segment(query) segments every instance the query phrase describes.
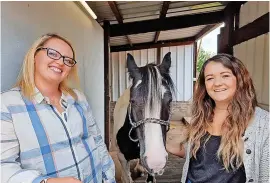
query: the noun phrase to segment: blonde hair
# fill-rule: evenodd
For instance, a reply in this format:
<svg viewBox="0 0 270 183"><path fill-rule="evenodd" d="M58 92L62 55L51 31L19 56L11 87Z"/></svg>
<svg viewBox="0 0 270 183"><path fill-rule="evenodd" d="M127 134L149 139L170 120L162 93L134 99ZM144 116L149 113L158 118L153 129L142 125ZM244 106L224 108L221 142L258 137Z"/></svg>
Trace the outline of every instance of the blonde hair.
<svg viewBox="0 0 270 183"><path fill-rule="evenodd" d="M34 72L35 70L34 61L36 52L38 48L42 47L47 41L53 38L59 39L63 41L69 45L72 50L73 54L73 59L75 59L75 53L73 47L72 47L70 42L64 38L56 34L50 34L50 33L40 37L39 39L35 41L25 56L16 85L18 87L21 89L23 95L27 98L31 100L33 98L35 90ZM76 65L72 67L70 72L68 76L65 80L60 83L59 89L65 94L69 94L76 100L77 100L77 96L76 94L71 87L71 85L74 85L78 90L80 87L78 73L77 65Z"/></svg>
<svg viewBox="0 0 270 183"><path fill-rule="evenodd" d="M193 98L192 113L193 118L192 119L190 128L189 141L192 145L192 154L196 159L196 154L200 147L202 138L207 134L206 130L213 121L215 102L208 94L206 90L204 72L206 65L210 62L214 62L221 63L225 67L231 70L237 81L237 88L233 98L229 106L229 113L222 127L222 131L221 142L217 154L218 157L222 162L226 170L232 169L234 170L240 167L243 163L243 153L244 145L242 137L251 119L254 114L257 103L255 91L251 78L246 68L241 61L231 55L223 54L218 54L205 62L202 68L196 84L196 87ZM204 144L208 141L210 137L209 135Z"/></svg>

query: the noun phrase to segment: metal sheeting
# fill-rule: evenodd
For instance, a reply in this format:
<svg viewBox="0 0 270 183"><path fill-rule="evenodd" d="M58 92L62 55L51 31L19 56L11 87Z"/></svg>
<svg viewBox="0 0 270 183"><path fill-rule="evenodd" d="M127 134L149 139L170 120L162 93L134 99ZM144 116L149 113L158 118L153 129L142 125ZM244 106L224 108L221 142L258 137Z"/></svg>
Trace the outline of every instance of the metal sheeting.
<svg viewBox="0 0 270 183"><path fill-rule="evenodd" d="M161 1L141 1L139 2L125 2L127 3L117 2L117 3L119 10L121 13L123 17L124 21L124 23L137 21L141 21L146 20L155 19L159 18L159 16L162 6L163 2Z"/></svg>
<svg viewBox="0 0 270 183"><path fill-rule="evenodd" d="M137 34L129 35L129 37L131 40L131 41L133 44L147 42L151 42L153 41L155 36L155 32L147 32L149 33Z"/></svg>
<svg viewBox="0 0 270 183"><path fill-rule="evenodd" d="M141 21L154 19L158 19L163 5L163 1L116 1L117 6L123 18L124 23ZM177 16L207 12L219 11L223 9L228 2L206 1L171 1L169 7L166 17ZM110 20L110 24L116 24L118 23L107 1L88 1L88 3L93 10L97 15L99 21ZM201 30L204 26L198 26L185 29L180 29L160 32L159 40L165 40L178 39L188 37L192 37ZM155 31L150 33L146 33L133 35L129 35L132 44L150 42L154 42ZM111 46L117 46L129 44L127 38L124 36L118 36L120 37L111 38Z"/></svg>
<svg viewBox="0 0 270 183"><path fill-rule="evenodd" d="M110 37L110 45L112 46L116 46L129 44L127 39L126 36L120 36L116 37Z"/></svg>
<svg viewBox="0 0 270 183"><path fill-rule="evenodd" d="M163 58L166 53L170 51L171 53L171 61L172 61L170 70L170 74L176 88L176 94L174 100L175 101L189 101L192 99L193 91L193 52L194 48L193 45L187 45L183 46L163 47L161 50L161 58Z"/></svg>
<svg viewBox="0 0 270 183"><path fill-rule="evenodd" d="M119 52L115 52L111 53L111 60L110 64L111 72L111 95L112 101L117 101L117 100L121 95L124 91L124 90L130 86L130 82L126 66L126 62L127 54L128 53L132 54L135 60L136 64L140 67L145 65L149 63L156 63L157 57L156 59L157 53L157 49L147 49L143 50L127 51Z"/></svg>
<svg viewBox="0 0 270 183"><path fill-rule="evenodd" d="M200 13L212 12L219 11L225 8L225 7L224 3L218 2L171 2L170 7L167 13L166 17L178 16L183 15L189 15Z"/></svg>
<svg viewBox="0 0 270 183"><path fill-rule="evenodd" d="M97 16L98 17L98 21L109 20L109 21L114 20L116 20L116 18L113 13L107 1L86 1L87 3Z"/></svg>
<svg viewBox="0 0 270 183"><path fill-rule="evenodd" d="M205 27L206 27L206 25L202 25L200 26L196 26L188 28L180 29L165 31L161 31L160 35L158 40L166 40L179 39L189 37L195 36L197 34Z"/></svg>
<svg viewBox="0 0 270 183"><path fill-rule="evenodd" d="M234 55L242 61L247 68L249 72L252 77L253 83L256 91L257 97L258 102L260 106L269 111L269 33L265 34L249 40L238 45L234 46ZM269 2L247 2L241 7L240 12L240 20L239 25L241 27L253 21L259 17L269 12Z"/></svg>
<svg viewBox="0 0 270 183"><path fill-rule="evenodd" d="M188 45L184 46L180 46L168 47L161 48L161 61L165 54L170 51L171 53L172 64L170 69L171 75L176 87L176 94L173 101L187 101L191 100L193 92L193 45ZM149 63L156 63L157 57L157 49L147 49L145 50L139 50L123 52L117 52L111 53L111 67L110 65L111 71L111 95L112 101L116 101L124 91L126 88L130 86L130 82L128 78L128 75L126 67L126 57L127 53L132 54L138 66L143 66Z"/></svg>

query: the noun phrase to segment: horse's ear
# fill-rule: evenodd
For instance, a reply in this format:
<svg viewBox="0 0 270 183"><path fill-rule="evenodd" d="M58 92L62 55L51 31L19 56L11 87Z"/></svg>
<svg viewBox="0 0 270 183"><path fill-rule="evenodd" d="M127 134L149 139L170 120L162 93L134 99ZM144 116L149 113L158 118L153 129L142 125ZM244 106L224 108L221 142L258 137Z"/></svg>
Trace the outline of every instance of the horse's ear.
<svg viewBox="0 0 270 183"><path fill-rule="evenodd" d="M171 66L171 52L168 52L164 57L162 61L162 62L159 67L160 67L161 72L166 73L168 73Z"/></svg>
<svg viewBox="0 0 270 183"><path fill-rule="evenodd" d="M131 77L134 78L138 77L139 75L139 70L138 66L137 66L133 56L132 55L128 53L127 56L127 65L128 71Z"/></svg>

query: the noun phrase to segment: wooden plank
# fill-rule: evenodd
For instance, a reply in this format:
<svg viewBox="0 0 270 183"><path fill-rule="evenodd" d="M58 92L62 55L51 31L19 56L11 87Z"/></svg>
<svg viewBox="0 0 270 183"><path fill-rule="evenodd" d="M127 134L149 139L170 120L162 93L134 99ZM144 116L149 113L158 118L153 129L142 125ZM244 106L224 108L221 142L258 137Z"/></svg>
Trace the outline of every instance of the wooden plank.
<svg viewBox="0 0 270 183"><path fill-rule="evenodd" d="M173 81L176 86L178 82L177 79L177 74L178 70L177 69L177 47L173 46L175 47L169 47L169 51L171 52L171 63L170 74ZM177 101L177 100L176 96L173 96L173 100L176 101Z"/></svg>
<svg viewBox="0 0 270 183"><path fill-rule="evenodd" d="M248 20L249 12L249 8L248 3L247 3L243 5L240 10L240 17L239 28L240 28L248 24L249 23Z"/></svg>
<svg viewBox="0 0 270 183"><path fill-rule="evenodd" d="M141 66L143 66L147 65L147 57L148 57L147 53L147 49L143 49L145 50L140 50L141 52Z"/></svg>
<svg viewBox="0 0 270 183"><path fill-rule="evenodd" d="M110 103L110 96L109 91L110 93L109 84L109 70L110 52L110 25L109 21L104 21L104 27L103 25L104 31L104 103L105 109L104 113L105 129L104 135L105 133L105 143L107 147L107 149L109 149L110 141L110 109L109 111Z"/></svg>
<svg viewBox="0 0 270 183"><path fill-rule="evenodd" d="M194 94L194 90L196 81L194 79L196 79L197 69L197 42L194 42L193 46L193 92Z"/></svg>
<svg viewBox="0 0 270 183"><path fill-rule="evenodd" d="M128 45L116 46L111 46L111 52L127 51L130 50L139 50L153 48L167 47L174 46L184 45L193 44L195 40L195 37L190 37L186 38L173 40L160 41L156 43L150 42L145 43L133 44L133 46Z"/></svg>
<svg viewBox="0 0 270 183"><path fill-rule="evenodd" d="M119 77L119 93L118 98L123 94L126 88L126 69L127 71L126 66L127 65L126 62L127 62L126 59L127 56L126 56L125 52L119 52L119 71L118 75L119 73L118 79Z"/></svg>
<svg viewBox="0 0 270 183"><path fill-rule="evenodd" d="M149 49L147 50L148 52L148 64L151 63L156 63L155 56L155 49Z"/></svg>
<svg viewBox="0 0 270 183"><path fill-rule="evenodd" d="M141 67L141 62L140 57L141 59L141 54L140 50L134 50L133 52L133 56L135 60L135 64L136 63L138 67Z"/></svg>
<svg viewBox="0 0 270 183"><path fill-rule="evenodd" d="M260 17L268 12L269 12L269 1L259 1L258 4L257 18Z"/></svg>
<svg viewBox="0 0 270 183"><path fill-rule="evenodd" d="M255 59L253 60L254 64L254 67L253 72L254 70L253 79L253 83L256 91L257 97L258 102L261 103L262 101L261 99L262 95L262 91L263 85L262 87L263 81L263 73L264 57L264 49L265 43L264 45L265 39L265 35L261 35L263 36L260 36L255 39L255 43L254 47L255 51Z"/></svg>
<svg viewBox="0 0 270 183"><path fill-rule="evenodd" d="M166 15L169 8L170 1L163 1L162 9L160 13L160 17L158 18L163 19L167 16ZM154 42L155 44L158 40L158 38L160 34L160 31L157 31L155 35Z"/></svg>
<svg viewBox="0 0 270 183"><path fill-rule="evenodd" d="M185 67L184 63L185 56L184 58L185 52L185 46L178 46L177 49L177 76L176 91L177 101L183 101L184 99L184 69Z"/></svg>
<svg viewBox="0 0 270 183"><path fill-rule="evenodd" d="M121 14L115 1L107 1L111 9L119 24L123 24L123 18ZM128 41L131 47L132 45L132 43L129 37L127 35L125 36Z"/></svg>
<svg viewBox="0 0 270 183"><path fill-rule="evenodd" d="M133 22L121 24L117 24L111 25L111 37L118 36L134 34L144 33L148 32L161 31L177 29L190 27L195 26L211 24L220 23L224 20L224 16L223 11L220 11L216 12L204 13L192 15L187 15L172 17L161 19L147 20L143 21Z"/></svg>
<svg viewBox="0 0 270 183"><path fill-rule="evenodd" d="M251 39L261 35L269 32L269 11L268 13L260 17L254 21L248 24L233 32L232 37L233 43L231 44L235 45L239 44L243 42Z"/></svg>
<svg viewBox="0 0 270 183"><path fill-rule="evenodd" d="M116 52L114 53L112 53L112 99L113 101L117 101L117 100L119 96L119 81L118 77L119 69L119 54L121 53Z"/></svg>
<svg viewBox="0 0 270 183"><path fill-rule="evenodd" d="M262 93L261 102L266 105L265 110L267 107L269 112L269 33L265 35L264 57L263 72L263 76Z"/></svg>
<svg viewBox="0 0 270 183"><path fill-rule="evenodd" d="M254 67L255 53L255 49L254 47L255 43L255 39L255 38L248 41L247 42L247 53L246 51L247 56L246 59L247 65L246 65L249 72L253 79L253 75L254 73L253 71Z"/></svg>
<svg viewBox="0 0 270 183"><path fill-rule="evenodd" d="M256 1L251 1L247 3L249 8L249 14L248 21L249 23L252 22L258 18L260 17L257 17L258 6L258 2Z"/></svg>
<svg viewBox="0 0 270 183"><path fill-rule="evenodd" d="M128 70L126 67L126 87L127 89L130 85L131 87L132 82L129 78ZM128 51L124 52L125 54L125 59L127 59L127 55L129 52L132 56L133 55L133 51Z"/></svg>
<svg viewBox="0 0 270 183"><path fill-rule="evenodd" d="M184 101L188 101L191 100L193 91L193 75L192 68L193 62L192 58L193 50L193 46L191 45L186 45L185 48L184 72L184 91Z"/></svg>

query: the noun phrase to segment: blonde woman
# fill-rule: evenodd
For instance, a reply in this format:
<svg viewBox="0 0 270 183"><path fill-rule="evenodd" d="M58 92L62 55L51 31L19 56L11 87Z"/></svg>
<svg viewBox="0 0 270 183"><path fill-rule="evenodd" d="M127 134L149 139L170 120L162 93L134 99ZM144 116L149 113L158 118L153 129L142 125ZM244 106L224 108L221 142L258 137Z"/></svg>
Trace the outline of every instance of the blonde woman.
<svg viewBox="0 0 270 183"><path fill-rule="evenodd" d="M218 54L205 62L200 73L197 83L193 99L192 119L190 128L189 141L185 147L167 149L172 153L182 157L185 156L186 160L183 168L182 183L243 183L247 182L262 183L269 182L269 113L257 106L255 91L249 73L241 61L234 57L226 54Z"/></svg>
<svg viewBox="0 0 270 183"><path fill-rule="evenodd" d="M115 174L114 164L107 150L93 116L89 105L84 95L76 89L72 89L70 85L78 84L77 69L74 50L69 42L64 38L55 34L47 34L38 39L32 46L26 55L16 87L9 90L1 94L1 174L2 172L1 182L6 183L78 183L82 182L89 183L115 182L114 176Z"/></svg>

